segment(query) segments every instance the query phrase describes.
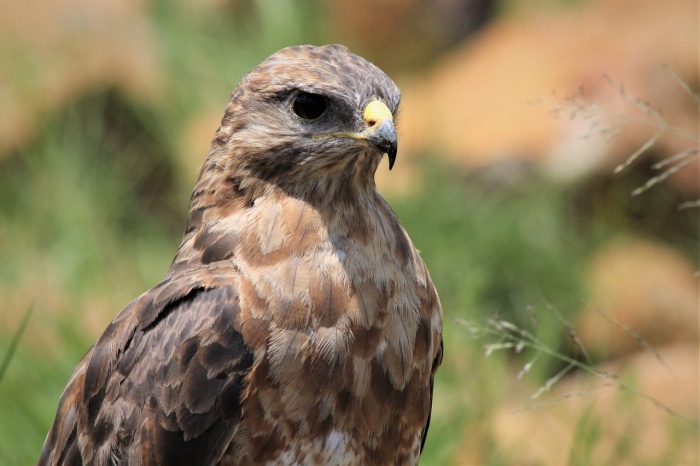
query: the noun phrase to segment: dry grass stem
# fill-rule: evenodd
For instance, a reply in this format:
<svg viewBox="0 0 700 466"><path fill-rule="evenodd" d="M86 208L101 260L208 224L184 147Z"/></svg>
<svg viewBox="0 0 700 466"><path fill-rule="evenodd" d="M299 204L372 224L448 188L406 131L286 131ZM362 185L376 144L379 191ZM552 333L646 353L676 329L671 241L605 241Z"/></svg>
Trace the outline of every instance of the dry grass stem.
<svg viewBox="0 0 700 466"><path fill-rule="evenodd" d="M466 328L472 339L486 338L498 340L493 343L485 343L485 358L499 350L513 350L516 354L527 348L534 350L537 354L524 365L518 376L519 378L530 370L535 362L542 356L548 356L565 363L565 367L548 379L529 397L528 401L536 400L543 394L548 392L566 375L575 369L580 370L609 381L616 390L623 390L648 401L658 408L677 418L681 419L700 429L700 422L677 411L655 398L638 389L633 385L624 381L616 374L599 369L589 362L587 353L571 324L556 309L549 307L566 329L567 333L586 360L582 361L559 351L551 347L532 333L498 317L488 319L485 325L460 319L454 322ZM607 322L617 327L634 338L641 347L652 353L654 357L670 371L669 366L655 349L641 335L599 310L597 312L604 317ZM598 391L569 393L552 400L546 400L533 404L529 404L520 411L534 409L577 396L596 392Z"/></svg>

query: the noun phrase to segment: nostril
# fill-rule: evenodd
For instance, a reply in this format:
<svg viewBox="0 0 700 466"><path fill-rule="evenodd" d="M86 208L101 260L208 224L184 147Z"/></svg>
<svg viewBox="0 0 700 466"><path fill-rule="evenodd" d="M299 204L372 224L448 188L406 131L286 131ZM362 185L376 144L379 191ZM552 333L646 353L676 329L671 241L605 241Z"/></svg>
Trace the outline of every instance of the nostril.
<svg viewBox="0 0 700 466"><path fill-rule="evenodd" d="M367 120L366 122L368 126L368 127L372 127L376 125L376 120L369 119L371 120Z"/></svg>

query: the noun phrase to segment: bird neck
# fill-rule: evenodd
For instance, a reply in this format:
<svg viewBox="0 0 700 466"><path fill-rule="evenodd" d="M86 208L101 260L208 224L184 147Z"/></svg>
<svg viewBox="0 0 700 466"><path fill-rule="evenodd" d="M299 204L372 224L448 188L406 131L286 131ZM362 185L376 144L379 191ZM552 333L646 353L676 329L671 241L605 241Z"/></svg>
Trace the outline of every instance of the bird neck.
<svg viewBox="0 0 700 466"><path fill-rule="evenodd" d="M214 145L203 167L191 199L190 210L208 206L228 204L250 204L260 197L275 193L292 197L311 205L320 212L328 214L342 210L355 213L360 205L377 196L374 176L382 157L373 152L359 152L340 159L336 157L324 161L322 156L315 160L280 156L272 151L257 154L228 152L225 147Z"/></svg>
<svg viewBox="0 0 700 466"><path fill-rule="evenodd" d="M292 169L277 176L265 178L244 166L233 164L222 164L220 159L210 157L206 161L191 198L188 222L180 248L173 264L197 266L228 259L235 255L248 233L244 230L254 227L261 238L287 238L295 232L324 231L320 236L314 235L320 241L335 239L341 241L343 237L360 233L366 236L371 229L370 218L377 213L370 210L370 206L382 205L388 207L376 191L373 175L348 165L344 170L302 178L301 170ZM365 170L376 170L376 166L359 167ZM252 249L260 246L251 244Z"/></svg>

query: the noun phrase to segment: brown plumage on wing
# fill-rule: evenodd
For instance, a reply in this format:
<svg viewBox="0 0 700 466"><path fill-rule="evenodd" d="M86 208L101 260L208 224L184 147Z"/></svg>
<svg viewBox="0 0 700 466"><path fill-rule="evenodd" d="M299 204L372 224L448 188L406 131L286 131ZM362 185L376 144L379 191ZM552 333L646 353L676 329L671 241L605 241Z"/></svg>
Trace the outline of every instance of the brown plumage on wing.
<svg viewBox="0 0 700 466"><path fill-rule="evenodd" d="M376 67L340 46L297 46L277 52L245 76L233 94L193 192L186 231L166 279L124 308L74 371L62 397L38 464L174 465L179 464L416 464L427 432L431 409L433 378L442 358L441 307L425 266L393 211L375 189L374 174L385 152L392 166L398 149L394 121L400 95L394 83Z"/></svg>

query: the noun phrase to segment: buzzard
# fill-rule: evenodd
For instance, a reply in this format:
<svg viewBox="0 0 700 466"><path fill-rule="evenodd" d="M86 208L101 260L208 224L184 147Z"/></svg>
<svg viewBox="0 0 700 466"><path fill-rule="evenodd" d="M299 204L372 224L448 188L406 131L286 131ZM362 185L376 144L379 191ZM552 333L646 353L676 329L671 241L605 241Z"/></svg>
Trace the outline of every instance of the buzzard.
<svg viewBox="0 0 700 466"><path fill-rule="evenodd" d="M246 75L233 93L191 196L189 215L181 245L164 280L129 304L111 323L75 369L62 396L38 464L158 465L253 464L417 464L429 426L434 375L442 359L441 306L427 269L392 209L375 189L374 174L385 153L392 168L398 148L394 122L401 94L394 83L378 68L340 45L288 47L274 54Z"/></svg>

